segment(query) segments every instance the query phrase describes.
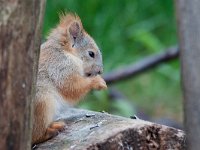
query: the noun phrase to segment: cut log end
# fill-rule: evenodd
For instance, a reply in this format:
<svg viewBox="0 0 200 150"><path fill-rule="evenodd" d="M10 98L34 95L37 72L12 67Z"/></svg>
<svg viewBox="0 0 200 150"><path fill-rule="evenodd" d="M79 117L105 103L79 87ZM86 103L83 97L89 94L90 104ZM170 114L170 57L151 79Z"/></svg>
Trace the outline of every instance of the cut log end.
<svg viewBox="0 0 200 150"><path fill-rule="evenodd" d="M93 112L85 110L74 109L70 109L62 115L62 119L64 119L67 125L66 130L61 133L56 137L44 143L38 144L36 150L62 150L67 149L71 150L98 149L102 150L129 149L138 149L142 150L151 149L178 149L182 150L185 149L185 135L183 131L173 128L145 121L138 119L133 119L125 118L104 113Z"/></svg>

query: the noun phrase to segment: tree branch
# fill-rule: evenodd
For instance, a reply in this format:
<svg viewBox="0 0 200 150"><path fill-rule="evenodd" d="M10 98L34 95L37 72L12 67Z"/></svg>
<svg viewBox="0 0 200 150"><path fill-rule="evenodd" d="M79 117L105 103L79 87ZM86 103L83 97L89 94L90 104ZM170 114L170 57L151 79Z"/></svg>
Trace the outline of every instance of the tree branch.
<svg viewBox="0 0 200 150"><path fill-rule="evenodd" d="M143 72L156 67L161 64L165 62L171 61L172 60L178 57L179 53L177 46L174 46L169 48L164 52L150 56L147 57L136 63L129 66L125 68L120 68L122 69L112 71L108 73L104 76L104 78L107 84L110 84L124 80L137 75Z"/></svg>

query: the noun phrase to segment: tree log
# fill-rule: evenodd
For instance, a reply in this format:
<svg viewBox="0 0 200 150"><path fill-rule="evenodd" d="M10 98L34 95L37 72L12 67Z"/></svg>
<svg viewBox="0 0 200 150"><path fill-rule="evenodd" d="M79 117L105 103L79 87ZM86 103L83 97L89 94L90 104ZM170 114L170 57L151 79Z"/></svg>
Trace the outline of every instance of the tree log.
<svg viewBox="0 0 200 150"><path fill-rule="evenodd" d="M178 57L179 53L178 47L174 46L164 50L166 51L158 54L156 54L152 55L142 59L142 60L136 63L132 64L127 67L112 71L104 75L104 78L107 84L112 84L129 78L140 74L141 73L150 69L154 68L163 63L166 62L170 61Z"/></svg>
<svg viewBox="0 0 200 150"><path fill-rule="evenodd" d="M173 128L141 120L137 118L132 119L111 115L106 113L94 112L85 110L75 109L70 108L62 115L61 120L64 120L68 126L60 133L54 138L47 141L36 146L35 149L40 150L91 150L95 149L104 150L130 149L139 150L159 149L163 150L172 149L181 150L185 149L185 135L183 131Z"/></svg>
<svg viewBox="0 0 200 150"><path fill-rule="evenodd" d="M36 78L39 48L40 46L41 29L43 18L45 2L44 0L0 0L0 150L26 150L31 148L31 125L32 127L31 118L31 109L32 111L31 103L31 99L34 94L34 89L32 89L32 84L34 84Z"/></svg>

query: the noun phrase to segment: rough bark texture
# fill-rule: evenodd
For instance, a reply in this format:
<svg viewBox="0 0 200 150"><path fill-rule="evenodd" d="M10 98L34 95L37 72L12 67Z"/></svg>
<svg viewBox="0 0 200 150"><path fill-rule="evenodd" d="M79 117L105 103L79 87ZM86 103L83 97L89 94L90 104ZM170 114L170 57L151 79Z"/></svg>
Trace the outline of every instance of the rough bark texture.
<svg viewBox="0 0 200 150"><path fill-rule="evenodd" d="M30 149L31 133L31 95L34 91L31 87L32 83L34 83L36 75L37 65L37 61L40 43L40 34L45 0L0 0L0 133L0 149L3 150L9 149L10 150L23 150Z"/></svg>
<svg viewBox="0 0 200 150"><path fill-rule="evenodd" d="M200 0L176 0L177 23L178 25L179 40L181 59L182 77L182 81L184 97L184 105L185 123L185 127L187 135L188 149L191 150L196 150L200 148L200 141L199 143L200 135L200 116L199 118L200 110Z"/></svg>
<svg viewBox="0 0 200 150"><path fill-rule="evenodd" d="M165 63L174 59L178 57L179 53L178 47L174 46L169 48L164 52L157 54L152 55L142 59L142 60L127 67L119 69L120 70L115 70L108 73L104 76L104 78L107 84L110 84L128 79L131 77L133 77L143 72L151 69L156 67L161 64L165 62Z"/></svg>
<svg viewBox="0 0 200 150"><path fill-rule="evenodd" d="M181 150L185 149L185 134L180 130L173 128L148 122L138 119L133 119L125 118L104 113L93 112L84 110L72 109L68 109L61 118L65 118L64 119L67 125L66 129L62 132L58 134L58 136L44 143L37 145L35 149L40 150L86 150L84 149L92 150L96 149L105 150L115 150L119 149L124 150L132 149L137 150L150 150L159 149L163 150L172 149Z"/></svg>

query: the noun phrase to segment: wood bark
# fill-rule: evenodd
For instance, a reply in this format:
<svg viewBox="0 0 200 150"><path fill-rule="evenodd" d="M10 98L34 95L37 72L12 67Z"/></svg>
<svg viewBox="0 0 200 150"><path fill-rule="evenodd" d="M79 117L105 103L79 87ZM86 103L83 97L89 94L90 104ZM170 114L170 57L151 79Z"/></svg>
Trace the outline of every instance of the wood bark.
<svg viewBox="0 0 200 150"><path fill-rule="evenodd" d="M185 122L185 126L187 137L187 145L189 150L196 150L200 148L200 141L199 143L200 135L200 116L199 118L200 110L200 40L199 42L200 36L200 0L175 0L176 6L177 22L178 28L179 40L181 59L181 68L182 81L184 97L184 108Z"/></svg>
<svg viewBox="0 0 200 150"><path fill-rule="evenodd" d="M31 113L32 109L31 104L32 99L31 92L34 96L34 89L31 88L35 82L36 78L37 62L40 44L41 27L43 18L45 2L44 0L0 0L0 133L0 150L23 150L30 149L31 143Z"/></svg>
<svg viewBox="0 0 200 150"><path fill-rule="evenodd" d="M168 49L164 52L150 56L147 57L138 62L128 66L129 67L121 68L122 69L112 71L104 75L104 78L107 84L111 84L128 79L137 75L138 75L143 72L156 67L161 64L165 62L165 63L174 59L178 57L179 55L179 51L177 47L176 46L168 48Z"/></svg>
<svg viewBox="0 0 200 150"><path fill-rule="evenodd" d="M39 150L92 150L96 149L103 150L132 149L137 150L150 150L158 149L165 150L169 149L184 150L185 148L185 135L183 131L165 126L141 120L137 118L133 119L125 118L108 114L106 113L95 112L84 110L68 108L66 112L62 114L60 119L65 121L67 125L64 131L58 134L56 137L38 145L36 145L34 149Z"/></svg>

